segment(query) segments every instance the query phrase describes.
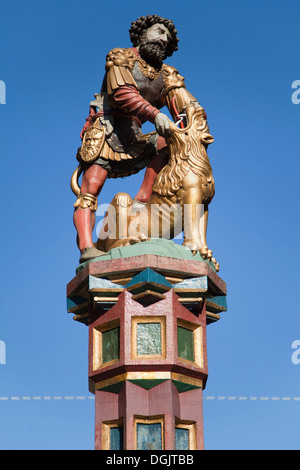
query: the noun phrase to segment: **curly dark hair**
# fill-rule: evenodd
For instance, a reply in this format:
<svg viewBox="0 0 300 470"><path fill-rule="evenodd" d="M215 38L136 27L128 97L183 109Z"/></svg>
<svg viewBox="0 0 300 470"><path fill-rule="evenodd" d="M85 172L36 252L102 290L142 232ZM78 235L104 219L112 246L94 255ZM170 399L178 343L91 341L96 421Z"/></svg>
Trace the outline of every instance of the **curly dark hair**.
<svg viewBox="0 0 300 470"><path fill-rule="evenodd" d="M171 37L166 50L166 57L170 57L174 52L178 50L178 45L179 39L177 36L177 31L174 24L171 20L163 18L157 15L149 15L147 16L141 16L135 21L131 23L131 27L129 31L131 41L134 47L139 46L139 41L143 34L145 30L157 23L163 24L169 30Z"/></svg>

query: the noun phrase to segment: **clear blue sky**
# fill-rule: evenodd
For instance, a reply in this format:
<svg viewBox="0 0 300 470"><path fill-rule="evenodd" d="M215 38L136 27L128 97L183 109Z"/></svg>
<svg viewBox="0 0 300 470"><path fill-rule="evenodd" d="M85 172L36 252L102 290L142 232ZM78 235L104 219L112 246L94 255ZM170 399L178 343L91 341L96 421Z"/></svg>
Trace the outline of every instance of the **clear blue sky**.
<svg viewBox="0 0 300 470"><path fill-rule="evenodd" d="M6 83L6 105L0 105L1 176L1 294L0 339L6 346L6 364L0 364L0 396L88 396L87 361L87 328L74 322L66 310L65 287L75 274L78 256L72 219L74 198L69 187L70 177L76 165L75 154L80 143L79 134L95 92L99 90L103 75L106 54L112 47L130 47L128 31L131 21L142 15L155 13L173 20L179 32L179 50L167 62L176 66L185 77L187 87L206 109L211 132L216 141L208 149L216 183L216 196L211 205L208 239L221 266L220 275L228 285L228 311L218 323L208 327L209 377L205 396L300 397L300 366L292 363L292 342L300 340L298 295L299 285L299 136L300 106L292 103L292 82L300 79L299 60L299 30L300 2L295 0L188 0L184 2L177 0L116 0L112 2L69 0L13 0L0 0L0 79ZM232 401L228 400L203 401L206 449L300 449L300 401ZM13 401L0 401L0 449L94 449L94 401ZM101 202L109 202L117 190L127 190L134 196L142 179L141 174L128 179L108 182L101 195Z"/></svg>

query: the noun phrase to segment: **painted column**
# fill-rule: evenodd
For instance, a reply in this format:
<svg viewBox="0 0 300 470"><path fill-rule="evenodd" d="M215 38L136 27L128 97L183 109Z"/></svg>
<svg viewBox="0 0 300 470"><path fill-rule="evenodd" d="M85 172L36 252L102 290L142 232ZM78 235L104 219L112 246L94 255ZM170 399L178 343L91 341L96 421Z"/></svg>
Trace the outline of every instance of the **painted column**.
<svg viewBox="0 0 300 470"><path fill-rule="evenodd" d="M217 321L220 317L220 313L226 310L226 285L207 261L177 258L150 254L110 259L100 258L81 267L76 276L67 286L68 310L74 314L74 319L88 326L89 330L89 391L95 394L95 450L199 450L204 448L202 391L205 387L208 373L207 364L206 331L207 324Z"/></svg>

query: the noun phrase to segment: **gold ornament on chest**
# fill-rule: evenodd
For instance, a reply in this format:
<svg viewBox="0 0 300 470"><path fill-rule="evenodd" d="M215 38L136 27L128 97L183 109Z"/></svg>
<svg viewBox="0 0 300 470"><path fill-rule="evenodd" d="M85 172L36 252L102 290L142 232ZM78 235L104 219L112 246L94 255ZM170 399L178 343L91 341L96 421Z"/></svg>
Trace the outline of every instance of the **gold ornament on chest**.
<svg viewBox="0 0 300 470"><path fill-rule="evenodd" d="M149 65L145 60L140 57L139 56L138 61L139 68L143 75L148 78L152 80L154 80L158 79L162 72L162 69L157 69Z"/></svg>

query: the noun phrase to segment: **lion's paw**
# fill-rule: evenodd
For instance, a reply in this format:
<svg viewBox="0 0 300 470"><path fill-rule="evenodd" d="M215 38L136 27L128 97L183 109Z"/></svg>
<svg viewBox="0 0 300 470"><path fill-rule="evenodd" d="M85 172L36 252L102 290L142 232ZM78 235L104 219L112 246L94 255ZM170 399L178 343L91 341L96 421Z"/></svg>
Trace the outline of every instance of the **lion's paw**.
<svg viewBox="0 0 300 470"><path fill-rule="evenodd" d="M218 262L217 262L215 258L212 257L211 260L213 263L215 267L217 273L218 271L219 273L220 266Z"/></svg>
<svg viewBox="0 0 300 470"><path fill-rule="evenodd" d="M149 241L149 237L143 233L140 233L139 236L130 236L128 239L128 244L132 245L135 244L142 242Z"/></svg>
<svg viewBox="0 0 300 470"><path fill-rule="evenodd" d="M182 245L188 248L192 251L193 255L194 255L201 250L201 245L199 243L192 240L185 240Z"/></svg>
<svg viewBox="0 0 300 470"><path fill-rule="evenodd" d="M204 245L202 246L201 247L199 251L202 258L207 259L209 255L211 250L208 250L208 246ZM212 252L211 253L212 255Z"/></svg>

